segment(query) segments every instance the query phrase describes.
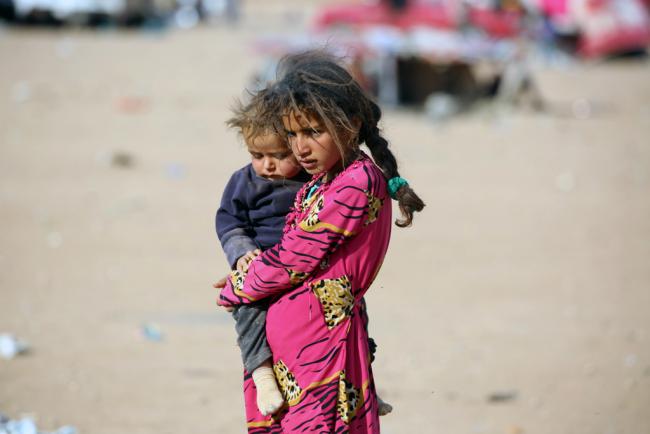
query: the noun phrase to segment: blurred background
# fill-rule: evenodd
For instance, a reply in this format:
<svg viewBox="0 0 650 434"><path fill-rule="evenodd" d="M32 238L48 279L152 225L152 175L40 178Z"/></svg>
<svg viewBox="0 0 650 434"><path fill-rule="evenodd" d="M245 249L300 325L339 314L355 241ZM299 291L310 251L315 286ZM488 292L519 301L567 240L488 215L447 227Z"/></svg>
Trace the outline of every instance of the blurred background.
<svg viewBox="0 0 650 434"><path fill-rule="evenodd" d="M650 432L650 87L648 3L641 0L447 0L443 1L207 0L0 0L0 433L117 434L236 433L245 431L240 362L232 318L215 308L213 282L228 269L214 231L214 217L226 180L249 159L241 140L224 125L234 99L272 79L275 64L282 55L316 45L342 55L358 80L380 101L386 113L382 125L405 175L428 205L410 229L394 228L391 247L380 275L368 295L371 334L380 345L374 367L378 391L395 409L381 421L383 433L510 434L646 434Z"/></svg>

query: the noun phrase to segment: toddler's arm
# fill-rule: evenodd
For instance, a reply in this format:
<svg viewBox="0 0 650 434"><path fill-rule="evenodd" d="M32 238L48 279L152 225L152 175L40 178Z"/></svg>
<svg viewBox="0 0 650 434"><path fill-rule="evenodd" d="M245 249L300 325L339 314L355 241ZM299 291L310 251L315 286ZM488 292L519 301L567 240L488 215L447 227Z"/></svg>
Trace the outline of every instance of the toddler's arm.
<svg viewBox="0 0 650 434"><path fill-rule="evenodd" d="M229 181L223 193L220 207L217 212L215 222L217 233L229 265L231 269L235 269L240 258L257 249L256 245L250 234L250 222L248 216L248 208L246 196L247 188L246 172L243 170L235 172Z"/></svg>
<svg viewBox="0 0 650 434"><path fill-rule="evenodd" d="M237 260L236 265L236 270L242 272L246 272L250 263L261 253L261 249L254 249L256 250L246 252L246 254L242 256Z"/></svg>

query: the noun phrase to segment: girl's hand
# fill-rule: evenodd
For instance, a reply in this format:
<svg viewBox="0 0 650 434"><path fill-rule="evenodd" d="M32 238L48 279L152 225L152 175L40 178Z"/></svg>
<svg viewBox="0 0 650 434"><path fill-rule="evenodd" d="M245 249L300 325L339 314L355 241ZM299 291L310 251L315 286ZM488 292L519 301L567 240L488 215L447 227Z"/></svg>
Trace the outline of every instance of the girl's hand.
<svg viewBox="0 0 650 434"><path fill-rule="evenodd" d="M261 249L255 249L254 251L249 251L238 259L236 265L236 269L241 272L246 272L250 263L261 253Z"/></svg>
<svg viewBox="0 0 650 434"><path fill-rule="evenodd" d="M213 288L221 290L222 289L226 286L226 283L229 276L227 275L213 284ZM218 306L222 306L227 312L231 312L233 311L233 307L226 307L221 305L220 302L220 297L217 297L217 304Z"/></svg>

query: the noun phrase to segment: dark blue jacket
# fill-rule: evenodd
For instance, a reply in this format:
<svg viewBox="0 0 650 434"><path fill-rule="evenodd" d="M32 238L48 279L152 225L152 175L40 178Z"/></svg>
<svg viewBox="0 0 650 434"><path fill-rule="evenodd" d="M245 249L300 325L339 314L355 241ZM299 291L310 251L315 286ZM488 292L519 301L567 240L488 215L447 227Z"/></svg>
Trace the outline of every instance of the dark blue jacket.
<svg viewBox="0 0 650 434"><path fill-rule="evenodd" d="M230 267L234 268L237 260L248 251L258 248L264 250L276 244L280 241L285 223L285 218L293 204L296 193L310 177L306 172L302 171L295 177L290 179L272 181L256 176L251 163L234 173L230 179L222 195L221 205L216 214L216 230Z"/></svg>

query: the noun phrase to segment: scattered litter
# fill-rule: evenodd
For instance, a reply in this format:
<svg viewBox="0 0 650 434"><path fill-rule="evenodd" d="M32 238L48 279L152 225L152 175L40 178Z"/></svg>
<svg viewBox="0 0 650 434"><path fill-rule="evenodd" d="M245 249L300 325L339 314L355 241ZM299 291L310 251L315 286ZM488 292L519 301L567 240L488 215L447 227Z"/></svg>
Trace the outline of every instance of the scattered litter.
<svg viewBox="0 0 650 434"><path fill-rule="evenodd" d="M188 29L194 27L199 23L200 19L198 12L195 7L189 6L183 6L174 14L174 21L177 27L184 29Z"/></svg>
<svg viewBox="0 0 650 434"><path fill-rule="evenodd" d="M637 356L634 354L629 354L625 357L624 362L625 366L629 368L634 367L637 363Z"/></svg>
<svg viewBox="0 0 650 434"><path fill-rule="evenodd" d="M42 431L38 430L37 426L33 419L29 417L23 417L19 419L11 419L1 414L0 415L0 433L3 434L78 434L77 429L71 426L64 426L54 431Z"/></svg>
<svg viewBox="0 0 650 434"><path fill-rule="evenodd" d="M500 391L498 392L493 392L487 396L487 401L490 403L504 403L512 401L517 398L517 391Z"/></svg>
<svg viewBox="0 0 650 434"><path fill-rule="evenodd" d="M523 428L519 426L513 425L514 426L510 426L506 431L507 434L522 434L524 433L524 429Z"/></svg>
<svg viewBox="0 0 650 434"><path fill-rule="evenodd" d="M572 111L575 118L581 120L585 120L590 118L592 114L592 105L588 100L584 99L575 99L572 104Z"/></svg>
<svg viewBox="0 0 650 434"><path fill-rule="evenodd" d="M456 98L451 95L444 93L435 93L426 98L425 104L425 111L428 118L435 122L443 121L452 117L460 111L460 106Z"/></svg>
<svg viewBox="0 0 650 434"><path fill-rule="evenodd" d="M132 114L139 113L144 111L148 108L149 104L148 100L146 98L138 96L126 96L119 98L116 102L116 106L119 111L126 114Z"/></svg>
<svg viewBox="0 0 650 434"><path fill-rule="evenodd" d="M60 247L63 243L63 236L58 232L53 231L55 232L50 232L47 237L47 242L49 247L53 249L56 249Z"/></svg>
<svg viewBox="0 0 650 434"><path fill-rule="evenodd" d="M11 359L20 354L24 353L28 351L29 347L26 343L18 339L12 335L4 333L5 334L0 334L0 357L7 359Z"/></svg>
<svg viewBox="0 0 650 434"><path fill-rule="evenodd" d="M454 392L446 392L445 394L445 398L449 401L456 401L458 397L456 393Z"/></svg>
<svg viewBox="0 0 650 434"><path fill-rule="evenodd" d="M56 45L56 53L59 58L67 58L69 57L74 53L75 45L71 37L65 37L59 41Z"/></svg>
<svg viewBox="0 0 650 434"><path fill-rule="evenodd" d="M575 187L575 180L574 176L572 172L567 172L557 176L555 180L555 184L558 189L565 192L571 192Z"/></svg>
<svg viewBox="0 0 650 434"><path fill-rule="evenodd" d="M6 423L4 421L0 427L2 430L1 432L5 432L8 434L38 434L37 428L35 422L30 418L25 417L20 419L14 420L9 419Z"/></svg>
<svg viewBox="0 0 650 434"><path fill-rule="evenodd" d="M147 323L148 324L143 324L141 330L143 335L147 340L155 342L159 342L163 340L163 335L160 329L155 324Z"/></svg>
<svg viewBox="0 0 650 434"><path fill-rule="evenodd" d="M67 425L62 427L57 430L50 433L49 434L76 434L78 433L77 429L72 426ZM49 433L40 433L43 434L47 434Z"/></svg>
<svg viewBox="0 0 650 434"><path fill-rule="evenodd" d="M165 173L167 178L175 180L179 180L185 178L186 174L186 169L184 165L177 163L172 163L167 165L165 169Z"/></svg>
<svg viewBox="0 0 650 434"><path fill-rule="evenodd" d="M16 103L23 103L29 100L31 96L31 87L28 81L19 81L14 84L11 90L11 96L12 100Z"/></svg>
<svg viewBox="0 0 650 434"><path fill-rule="evenodd" d="M132 155L125 152L117 151L112 154L111 159L111 164L113 167L124 168L129 168L133 167L134 163L134 159Z"/></svg>
<svg viewBox="0 0 650 434"><path fill-rule="evenodd" d="M583 370L585 375L590 377L594 375L596 373L596 369L594 365L590 363L588 363L584 365Z"/></svg>

